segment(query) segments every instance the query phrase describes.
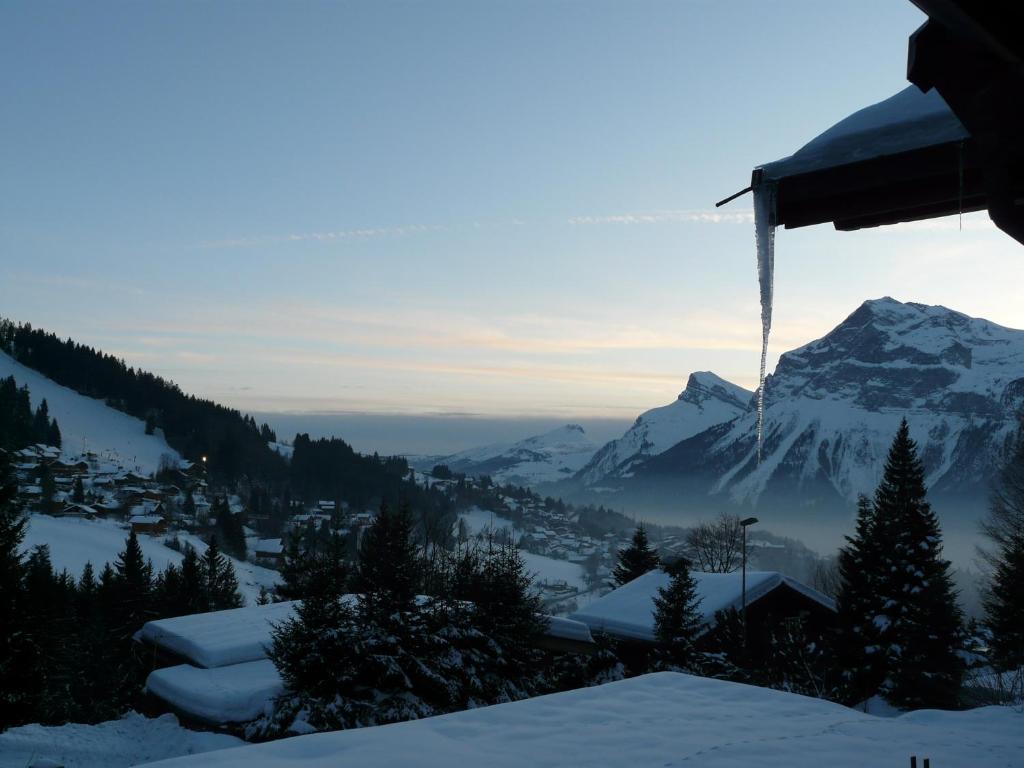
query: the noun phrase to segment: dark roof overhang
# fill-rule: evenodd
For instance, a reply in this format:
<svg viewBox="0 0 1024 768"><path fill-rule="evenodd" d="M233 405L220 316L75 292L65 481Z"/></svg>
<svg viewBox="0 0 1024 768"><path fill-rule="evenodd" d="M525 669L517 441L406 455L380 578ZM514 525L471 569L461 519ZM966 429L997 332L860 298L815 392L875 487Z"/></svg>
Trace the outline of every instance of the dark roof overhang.
<svg viewBox="0 0 1024 768"><path fill-rule="evenodd" d="M996 225L1024 244L1024 3L953 0L912 0L931 18L909 38L908 78L915 86L845 119L789 157L755 169L750 185L775 184L775 224L790 228L830 222L842 231L987 209Z"/></svg>

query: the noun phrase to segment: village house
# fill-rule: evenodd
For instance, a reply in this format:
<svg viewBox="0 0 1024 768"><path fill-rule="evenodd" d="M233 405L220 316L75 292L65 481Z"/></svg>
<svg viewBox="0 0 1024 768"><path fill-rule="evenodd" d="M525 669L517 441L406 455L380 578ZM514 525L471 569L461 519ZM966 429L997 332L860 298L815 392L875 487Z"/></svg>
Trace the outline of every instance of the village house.
<svg viewBox="0 0 1024 768"><path fill-rule="evenodd" d="M818 636L836 624L836 608L834 600L814 589L778 572L746 572L746 619L751 655L756 661L767 646L769 633L780 625L798 626L810 637ZM592 632L601 632L625 642L648 644L655 643L654 601L660 589L669 587L671 576L657 568L612 591L570 616L588 626ZM692 572L700 602L698 608L705 627L702 638L710 641L720 616L733 610L741 611L743 604L743 580L740 572L722 573Z"/></svg>

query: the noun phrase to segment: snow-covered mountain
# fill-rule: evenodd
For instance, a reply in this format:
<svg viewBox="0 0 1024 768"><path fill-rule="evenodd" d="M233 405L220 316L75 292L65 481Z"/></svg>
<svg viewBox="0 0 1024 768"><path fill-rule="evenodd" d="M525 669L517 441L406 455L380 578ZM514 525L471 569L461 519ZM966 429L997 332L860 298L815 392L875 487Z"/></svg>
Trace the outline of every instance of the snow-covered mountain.
<svg viewBox="0 0 1024 768"><path fill-rule="evenodd" d="M825 337L783 355L766 384L765 440L762 464L756 461L756 415L753 411L691 437L635 468L632 490L659 484L660 492L687 498L804 513L811 508L850 511L858 493L871 493L880 478L886 454L901 418L907 418L923 459L932 501L951 510L962 504L980 512L984 505L993 471L1000 464L1017 423L1016 415L1024 403L1024 331L1010 329L939 306L927 306L885 298L866 302Z"/></svg>
<svg viewBox="0 0 1024 768"><path fill-rule="evenodd" d="M13 376L18 386L29 386L31 405L34 409L46 398L50 416L56 418L61 432L63 453L67 456L78 456L88 451L114 464L147 474L157 470L162 456L167 455L180 460L179 454L167 444L161 433L146 435L143 421L108 406L100 400L87 397L56 383L42 374L19 363L5 353L0 352L0 378Z"/></svg>
<svg viewBox="0 0 1024 768"><path fill-rule="evenodd" d="M578 474L578 479L588 486L598 486L631 476L636 465L709 428L732 420L750 410L753 393L721 378L712 372L696 372L691 374L684 389L675 401L668 405L652 409L640 415L623 436L604 445Z"/></svg>
<svg viewBox="0 0 1024 768"><path fill-rule="evenodd" d="M474 476L490 475L497 482L528 486L557 481L570 477L580 470L592 457L597 447L586 435L583 428L576 424L567 424L554 430L513 443L499 443L469 450L438 459L434 462L445 464L454 471Z"/></svg>

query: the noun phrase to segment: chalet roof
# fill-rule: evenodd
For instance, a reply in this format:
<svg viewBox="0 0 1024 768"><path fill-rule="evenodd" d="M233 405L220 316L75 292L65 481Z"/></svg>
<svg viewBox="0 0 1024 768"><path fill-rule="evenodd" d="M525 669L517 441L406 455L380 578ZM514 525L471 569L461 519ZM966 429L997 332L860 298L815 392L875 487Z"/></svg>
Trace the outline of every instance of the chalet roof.
<svg viewBox="0 0 1024 768"><path fill-rule="evenodd" d="M755 167L749 188L757 193L762 184L774 186L773 224L791 228L829 222L842 231L987 209L995 225L1024 244L1024 207L1017 202L1024 196L1024 7L1019 3L979 3L968 0L913 0L930 18L909 39L907 78L913 85L882 101L852 114L812 140L788 157Z"/></svg>
<svg viewBox="0 0 1024 768"><path fill-rule="evenodd" d="M936 90L924 94L913 84L891 97L850 115L807 143L792 156L761 166L764 181L777 180L795 175L905 152L950 142L958 142L970 137L968 132Z"/></svg>
<svg viewBox="0 0 1024 768"><path fill-rule="evenodd" d="M585 624L593 631L603 631L616 636L650 641L654 639L654 601L659 589L669 586L671 576L664 571L654 570L622 586L574 613L569 617ZM692 572L701 601L699 606L703 622L710 626L715 625L715 612L740 607L742 600L741 573L735 572L727 574ZM789 588L830 610L835 611L835 602L820 592L778 572L747 572L747 605L749 606L780 588Z"/></svg>
<svg viewBox="0 0 1024 768"><path fill-rule="evenodd" d="M142 525L147 524L152 525L164 522L164 517L157 515L148 515L141 514L137 515L132 515L129 520L129 524L138 524Z"/></svg>
<svg viewBox="0 0 1024 768"><path fill-rule="evenodd" d="M194 665L207 668L222 667L266 658L266 649L271 645L273 626L293 616L298 600L239 608L151 621L144 625L140 633L141 639L185 659ZM551 637L588 643L592 641L588 628L583 624L570 618L551 617L548 633ZM344 599L355 602L355 595L346 595Z"/></svg>

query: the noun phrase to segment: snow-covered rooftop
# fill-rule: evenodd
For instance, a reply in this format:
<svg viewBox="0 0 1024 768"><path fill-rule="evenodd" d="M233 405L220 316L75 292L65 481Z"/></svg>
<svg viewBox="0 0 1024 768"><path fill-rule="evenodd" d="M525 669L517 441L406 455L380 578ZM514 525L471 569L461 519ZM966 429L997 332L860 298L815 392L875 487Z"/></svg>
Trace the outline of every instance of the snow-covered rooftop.
<svg viewBox="0 0 1024 768"><path fill-rule="evenodd" d="M570 617L589 626L592 631L603 631L616 636L644 640L654 640L654 601L659 589L669 586L670 576L662 570L654 570L624 585L591 603ZM709 573L693 572L701 602L699 606L704 622L713 626L715 612L739 607L742 602L742 582L740 573ZM834 601L816 590L778 572L748 572L746 588L748 606L784 584L830 609L835 610Z"/></svg>
<svg viewBox="0 0 1024 768"><path fill-rule="evenodd" d="M935 89L923 94L916 86L909 86L888 99L855 112L809 142L789 157L762 166L766 179L776 179L894 154L968 138L968 132Z"/></svg>
<svg viewBox="0 0 1024 768"><path fill-rule="evenodd" d="M151 621L142 628L140 638L177 655L200 667L215 668L263 659L272 641L273 626L293 616L298 600L260 606L256 605L239 608ZM588 627L584 623L561 617L550 617L549 636L592 643ZM346 599L355 600L350 594Z"/></svg>
<svg viewBox="0 0 1024 768"><path fill-rule="evenodd" d="M145 624L141 631L141 639L170 651L201 667L212 668L265 659L266 651L272 640L272 625L292 617L297 601L288 601L178 617L152 621Z"/></svg>
<svg viewBox="0 0 1024 768"><path fill-rule="evenodd" d="M154 670L146 680L147 690L172 706L179 712L201 721L217 724L249 722L263 715L274 698L283 691L283 683L273 662L264 659L205 670L186 664Z"/></svg>
<svg viewBox="0 0 1024 768"><path fill-rule="evenodd" d="M826 701L784 692L675 673L657 673L599 686L391 725L308 735L157 763L162 768L298 768L328 766L450 768L454 765L496 768L588 766L623 768L638 766L713 766L717 768L853 768L908 765L910 755L929 756L933 765L990 768L1018 765L1024 746L1024 716L1011 708L992 707L956 712L920 711L893 718L879 718Z"/></svg>

